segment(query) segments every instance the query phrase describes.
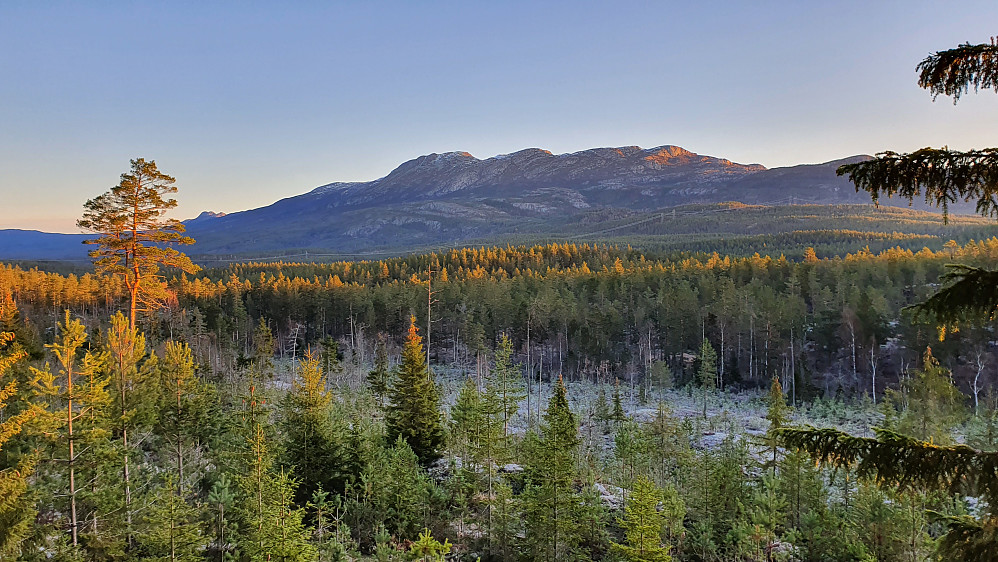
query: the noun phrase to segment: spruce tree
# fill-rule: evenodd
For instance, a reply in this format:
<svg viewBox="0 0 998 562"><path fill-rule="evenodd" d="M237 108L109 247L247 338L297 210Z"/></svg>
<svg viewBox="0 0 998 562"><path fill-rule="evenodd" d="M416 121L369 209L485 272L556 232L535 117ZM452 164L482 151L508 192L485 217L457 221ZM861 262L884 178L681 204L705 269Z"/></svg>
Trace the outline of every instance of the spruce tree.
<svg viewBox="0 0 998 562"><path fill-rule="evenodd" d="M389 391L391 380L391 374L389 366L389 360L386 342L384 337L379 336L375 349L375 353L374 368L368 373L366 378L368 385L377 401L378 406L383 408L385 404L385 399Z"/></svg>
<svg viewBox="0 0 998 562"><path fill-rule="evenodd" d="M599 388L594 410L593 416L597 421L606 422L611 419L611 408L606 396L604 385L600 385Z"/></svg>
<svg viewBox="0 0 998 562"><path fill-rule="evenodd" d="M623 408L620 391L620 383L619 379L615 379L614 393L612 399L612 410L610 413L610 419L616 422L622 422L627 418Z"/></svg>
<svg viewBox="0 0 998 562"><path fill-rule="evenodd" d="M440 408L440 398L433 379L427 367L426 358L413 315L407 337L403 348L401 362L396 369L395 378L390 395L391 399L386 418L386 432L389 442L393 442L400 437L405 440L425 467L440 458L444 437Z"/></svg>
<svg viewBox="0 0 998 562"><path fill-rule="evenodd" d="M525 488L523 495L523 504L525 528L524 555L532 559L558 561L571 559L576 553L579 540L578 522L580 499L573 486L576 473L575 458L579 441L577 424L568 404L565 386L559 377L541 424L540 435L530 434L526 447L528 461L524 470Z"/></svg>
<svg viewBox="0 0 998 562"><path fill-rule="evenodd" d="M869 192L876 203L881 195L902 197L911 201L920 196L928 203L941 207L945 217L950 202L976 200L976 212L986 216L998 216L998 148L971 150L965 152L927 147L911 153L881 152L874 159L840 166L836 173L847 176L857 189ZM930 55L918 64L918 85L930 91L934 101L939 95L952 96L954 105L969 88L998 90L998 48L993 37L990 44L965 44ZM964 265L955 265L944 278L948 283L925 302L914 307L917 313L931 316L941 323L955 323L971 319L991 320L998 305L998 271Z"/></svg>

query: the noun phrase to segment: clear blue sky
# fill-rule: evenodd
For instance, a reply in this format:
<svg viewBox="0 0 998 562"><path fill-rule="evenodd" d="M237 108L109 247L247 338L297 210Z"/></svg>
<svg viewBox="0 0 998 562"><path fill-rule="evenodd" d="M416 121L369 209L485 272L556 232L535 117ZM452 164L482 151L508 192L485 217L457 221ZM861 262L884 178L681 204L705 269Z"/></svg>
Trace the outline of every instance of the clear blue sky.
<svg viewBox="0 0 998 562"><path fill-rule="evenodd" d="M998 1L734 2L258 2L41 2L9 0L0 3L0 227L73 232L84 201L109 189L135 156L156 160L161 170L177 177L180 219L207 209L228 212L261 206L332 181L368 180L383 176L402 161L427 153L464 149L481 158L537 146L559 153L600 146L676 144L697 152L770 167L831 160L853 154L946 145L960 149L998 146L998 97L991 90L965 97L957 106L942 98L935 102L916 85L915 65L930 52L998 35Z"/></svg>

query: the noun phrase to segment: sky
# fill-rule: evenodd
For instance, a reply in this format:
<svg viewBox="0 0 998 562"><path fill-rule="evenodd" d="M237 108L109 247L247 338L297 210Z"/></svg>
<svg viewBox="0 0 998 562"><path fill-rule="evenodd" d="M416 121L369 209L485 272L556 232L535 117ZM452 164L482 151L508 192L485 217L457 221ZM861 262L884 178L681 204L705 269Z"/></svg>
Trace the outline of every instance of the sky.
<svg viewBox="0 0 998 562"><path fill-rule="evenodd" d="M430 152L467 151L481 159L534 146L562 154L594 147L679 145L694 152L773 167L820 162L886 150L909 151L928 146L964 149L998 146L998 99L991 89L962 97L958 105L918 88L915 65L927 55L965 42L982 43L998 32L998 1L851 1L549 2L379 2L67 2L4 0L0 2L0 227L74 233L85 202L114 186L133 158L155 159L160 170L177 178L179 206L170 215L185 220L205 210L230 212L262 206L334 181L368 181L385 175L402 162Z"/></svg>

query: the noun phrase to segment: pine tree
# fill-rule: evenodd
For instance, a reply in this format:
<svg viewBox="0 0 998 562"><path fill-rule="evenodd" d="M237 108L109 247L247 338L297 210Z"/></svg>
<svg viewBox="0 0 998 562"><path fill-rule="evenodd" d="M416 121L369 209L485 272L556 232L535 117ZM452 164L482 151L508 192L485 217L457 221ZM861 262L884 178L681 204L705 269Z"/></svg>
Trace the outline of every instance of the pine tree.
<svg viewBox="0 0 998 562"><path fill-rule="evenodd" d="M808 517L813 517L821 514L825 507L826 493L822 475L819 468L802 451L794 450L786 453L780 462L779 469L779 480L780 492L787 500L787 517L788 525L798 530L802 528Z"/></svg>
<svg viewBox="0 0 998 562"><path fill-rule="evenodd" d="M948 444L952 442L951 430L965 418L966 411L963 405L964 397L952 382L949 370L940 366L938 361L932 356L931 348L927 348L923 358L922 368L914 371L908 380L902 382L901 395L898 399L907 405L897 422L897 430L901 433L923 440L941 444Z"/></svg>
<svg viewBox="0 0 998 562"><path fill-rule="evenodd" d="M163 198L176 192L175 179L159 171L154 161L139 158L131 161L131 171L121 175L119 184L100 196L86 202L83 217L76 223L80 227L100 236L85 242L99 246L90 253L98 273L115 275L122 279L129 293L129 327L136 328L136 314L140 308L150 309L164 298L165 287L158 270L160 266L176 268L188 273L196 273L200 268L171 246L175 244L193 244L193 239L181 235L186 229L177 219L163 220L162 216L177 205L176 200Z"/></svg>
<svg viewBox="0 0 998 562"><path fill-rule="evenodd" d="M309 531L303 523L304 509L293 507L293 499L297 483L282 470L278 474L268 471L263 474L261 499L255 501L250 497L251 509L250 525L245 535L244 543L244 551L250 560L267 560L277 562L311 562L317 559L317 551L309 540ZM256 492L251 487L250 492Z"/></svg>
<svg viewBox="0 0 998 562"><path fill-rule="evenodd" d="M506 424L511 410L515 415L516 409L508 410L510 395L507 386L496 380L498 376L494 371L487 381L485 392L481 394L478 405L480 425L476 432L477 439L472 445L472 452L477 463L484 466L486 504L485 531L488 543L487 548L490 553L497 552L497 545L494 540L494 509L496 505L496 485L498 468L512 458L512 436L506 432Z"/></svg>
<svg viewBox="0 0 998 562"><path fill-rule="evenodd" d="M699 366L697 373L697 377L703 389L703 419L707 419L707 401L709 391L715 389L717 384L716 381L717 374L716 361L716 352L708 340L704 338L699 352L698 359Z"/></svg>
<svg viewBox="0 0 998 562"><path fill-rule="evenodd" d="M131 457L133 444L128 440L132 430L149 422L154 415L150 407L156 403L154 386L147 384L156 369L155 355L144 361L146 350L145 337L129 324L119 311L112 319L105 338L105 349L107 353L114 390L115 430L120 440L119 447L121 457L123 494L121 509L125 517L125 534L128 544L132 542L132 516Z"/></svg>
<svg viewBox="0 0 998 562"><path fill-rule="evenodd" d="M94 441L96 427L94 423L95 413L107 407L109 399L106 389L109 379L98 374L106 365L106 354L94 354L88 351L82 360L78 362L78 354L86 340L86 327L78 320L71 318L68 310L59 326L58 341L47 346L54 354L59 366L58 378L47 363L44 369L31 368L33 375L32 384L37 395L47 403L38 409L40 423L44 426L43 433L53 440L55 460L66 465L68 507L66 511L69 519L70 544L75 547L79 544L80 522L77 498L80 489L77 485L77 468L84 455L92 456L100 444Z"/></svg>
<svg viewBox="0 0 998 562"><path fill-rule="evenodd" d="M401 363L397 368L394 383L391 390L391 399L386 418L386 431L389 441L393 442L399 437L405 440L425 467L441 457L440 449L444 443L444 435L439 404L440 400L434 381L428 370L425 356L413 315L406 341L403 348Z"/></svg>
<svg viewBox="0 0 998 562"><path fill-rule="evenodd" d="M302 482L295 494L295 505L303 506L309 501L316 490L343 491L345 480L341 459L342 436L333 423L331 403L333 397L327 389L327 380L318 357L306 350L305 357L297 366L291 389L282 402L281 407L284 444L284 464L292 468Z"/></svg>
<svg viewBox="0 0 998 562"><path fill-rule="evenodd" d="M782 532L788 506L787 498L782 493L776 473L764 473L743 507L747 512L749 522L753 525L752 539L759 552L764 553L770 550L778 535Z"/></svg>
<svg viewBox="0 0 998 562"><path fill-rule="evenodd" d="M120 480L116 468L117 461L115 445L112 441L115 415L111 391L112 377L107 349L96 350L92 342L91 347L84 355L80 371L79 396L83 405L73 431L82 447L74 462L79 470L77 480L84 485L77 489L79 512L80 540L94 559L106 559L124 551L126 536L123 532L126 526L120 524L121 515Z"/></svg>
<svg viewBox="0 0 998 562"><path fill-rule="evenodd" d="M0 556L17 556L22 542L31 532L31 524L34 519L35 511L34 503L28 492L28 479L34 467L34 459L26 458L14 467L0 470ZM2 383L12 366L27 355L15 341L14 333L2 331L0 335L0 383ZM29 409L14 415L0 417L0 449L13 438L22 432L25 426L38 415L37 409ZM8 381L0 387L0 414L4 413L10 399L18 393L17 381Z"/></svg>
<svg viewBox="0 0 998 562"><path fill-rule="evenodd" d="M487 384L487 393L497 399L502 415L502 426L504 435L509 436L509 424L519 411L519 403L526 397L520 365L512 363L513 347L508 334L503 333L500 337L496 351L495 363Z"/></svg>
<svg viewBox="0 0 998 562"><path fill-rule="evenodd" d="M265 319L261 317L253 333L253 354L252 363L257 369L261 373L269 375L273 367L273 359L275 344L274 336Z"/></svg>
<svg viewBox="0 0 998 562"><path fill-rule="evenodd" d="M444 562L451 549L451 545L446 538L443 544L433 538L429 530L424 528L419 537L411 546L409 551L414 560L418 560L421 562Z"/></svg>
<svg viewBox="0 0 998 562"><path fill-rule="evenodd" d="M266 551L265 539L269 530L263 527L272 524L271 518L274 514L274 490L277 485L283 486L279 491L281 496L287 495L289 482L283 473L284 480L276 484L273 471L274 455L269 444L273 438L268 431L271 427L270 414L266 396L257 389L257 379L248 380L248 392L243 398L243 409L240 413L240 423L238 428L244 440L240 461L233 471L238 477L238 482L243 500L240 511L243 524L241 546L244 553L262 553ZM255 368L250 372L255 375Z"/></svg>
<svg viewBox="0 0 998 562"><path fill-rule="evenodd" d="M148 506L143 515L143 531L137 534L139 546L146 558L163 562L193 562L203 559L202 552L208 541L200 532L199 528L196 524L197 510L186 503L183 488L178 487L173 475L168 475L164 484L154 490Z"/></svg>
<svg viewBox="0 0 998 562"><path fill-rule="evenodd" d="M779 440L779 430L787 424L789 413L789 409L786 403L781 384L778 377L774 377L772 380L767 400L768 407L766 417L770 424L765 437L766 444L770 448L772 456L771 465L774 477L777 469L777 457L780 445Z"/></svg>
<svg viewBox="0 0 998 562"><path fill-rule="evenodd" d="M173 454L176 473L176 486L183 490L192 476L185 463L196 443L203 442L212 436L215 424L214 413L218 408L213 386L202 382L196 375L192 351L186 343L168 341L165 345L165 353L159 373L159 388L163 391L156 429L168 442Z"/></svg>
<svg viewBox="0 0 998 562"><path fill-rule="evenodd" d="M650 423L641 428L648 434L649 446L649 461L651 465L656 467L661 482L670 482L679 487L682 481L689 477L693 463L694 454L691 447L691 435L675 417L664 402L660 402L655 417Z"/></svg>
<svg viewBox="0 0 998 562"><path fill-rule="evenodd" d="M579 503L578 514L576 518L579 538L578 559L583 560L587 559L598 560L605 559L607 553L611 547L611 543L607 526L609 518L608 509L595 485L595 481L590 478L583 482L582 489L579 495Z"/></svg>
<svg viewBox="0 0 998 562"><path fill-rule="evenodd" d="M482 404L483 396L473 378L467 377L459 392L454 405L451 409L450 435L452 442L452 447L460 453L465 461L479 462L477 453L482 447L484 415Z"/></svg>
<svg viewBox="0 0 998 562"><path fill-rule="evenodd" d="M577 424L568 404L565 386L559 378L543 418L540 435L530 434L526 446L528 463L525 467L525 489L523 493L523 503L525 527L524 554L532 559L543 559L555 561L568 560L574 555L579 542L578 515L580 499L573 485L575 474L575 458L579 441Z"/></svg>
<svg viewBox="0 0 998 562"><path fill-rule="evenodd" d="M672 387L674 382L673 374L667 362L662 360L652 362L648 370L648 375L651 381L660 389L668 389Z"/></svg>
<svg viewBox="0 0 998 562"><path fill-rule="evenodd" d="M342 496L336 495L331 498L329 493L320 489L315 491L307 506L313 514L312 520L314 521L313 533L318 553L318 562L345 562L350 559L347 543L351 542L350 531L343 522L343 503Z"/></svg>
<svg viewBox="0 0 998 562"><path fill-rule="evenodd" d="M619 424L614 437L614 455L620 463L621 474L619 482L624 487L630 487L637 476L649 472L649 454L653 443L647 434L635 421L631 420Z"/></svg>
<svg viewBox="0 0 998 562"><path fill-rule="evenodd" d="M646 476L639 476L635 481L624 510L625 516L617 521L624 531L626 544L612 543L612 548L626 560L633 562L669 562L673 559L669 554L670 547L663 544L662 530L665 525L665 519L658 509L659 504L664 500L663 493Z"/></svg>
<svg viewBox="0 0 998 562"><path fill-rule="evenodd" d="M332 377L335 384L339 374L343 372L343 367L340 362L339 342L328 335L320 341L321 351L321 365L322 371L327 378Z"/></svg>
<svg viewBox="0 0 998 562"><path fill-rule="evenodd" d="M521 522L519 511L513 497L513 491L509 484L503 481L499 481L495 484L490 506L491 527L490 538L490 552L494 557L503 562L510 562L515 559L516 549L515 540L518 534Z"/></svg>

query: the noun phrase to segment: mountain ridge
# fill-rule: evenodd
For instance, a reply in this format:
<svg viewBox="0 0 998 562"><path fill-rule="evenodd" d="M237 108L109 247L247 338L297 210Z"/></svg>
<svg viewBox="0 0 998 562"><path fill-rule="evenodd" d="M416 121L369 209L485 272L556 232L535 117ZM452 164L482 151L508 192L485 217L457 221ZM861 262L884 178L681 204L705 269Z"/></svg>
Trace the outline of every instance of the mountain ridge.
<svg viewBox="0 0 998 562"><path fill-rule="evenodd" d="M638 146L605 147L560 154L539 148L529 148L481 159L462 151L425 154L402 163L381 178L365 182L332 182L259 208L225 214L206 212L184 222L197 244L184 250L189 254L206 256L279 252L291 248L354 252L391 248L403 251L407 248L514 237L570 237L622 216L694 204L714 204L730 201L756 205L807 204L870 204L869 194L857 192L848 180L834 173L839 165L871 158L860 155L823 163L774 168L695 153L677 145L668 144L646 149ZM16 242L6 242L0 232L0 259L11 259ZM887 200L882 205L909 206L908 202ZM50 254L54 238L42 244ZM17 248L15 254L24 260L25 248ZM919 201L913 208L932 210ZM972 212L972 207L951 210Z"/></svg>

